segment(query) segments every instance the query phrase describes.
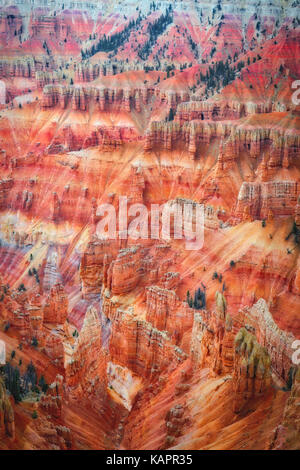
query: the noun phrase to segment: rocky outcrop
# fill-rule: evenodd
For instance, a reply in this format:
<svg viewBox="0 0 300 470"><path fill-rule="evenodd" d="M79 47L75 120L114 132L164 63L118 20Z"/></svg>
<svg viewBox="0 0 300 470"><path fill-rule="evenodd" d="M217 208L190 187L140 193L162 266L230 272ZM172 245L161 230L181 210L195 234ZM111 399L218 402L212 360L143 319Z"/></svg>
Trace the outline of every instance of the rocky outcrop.
<svg viewBox="0 0 300 470"><path fill-rule="evenodd" d="M13 440L15 436L15 428L14 411L10 400L6 392L5 385L3 380L0 376L0 438L6 440L4 439L8 438Z"/></svg>
<svg viewBox="0 0 300 470"><path fill-rule="evenodd" d="M234 332L236 328L230 315L227 311L227 304L225 296L222 292L217 291L215 297L215 308L213 312L209 312L203 309L201 312L194 310L194 317L190 351L192 359L193 368L199 368L209 367L212 374L231 373L233 366Z"/></svg>
<svg viewBox="0 0 300 470"><path fill-rule="evenodd" d="M59 283L53 286L50 291L48 298L44 307L44 322L49 323L62 324L66 321L68 314L68 298L65 292L63 285Z"/></svg>
<svg viewBox="0 0 300 470"><path fill-rule="evenodd" d="M140 89L122 88L112 88L76 85L75 86L55 85L50 85L44 86L41 106L44 109L52 108L57 106L62 109L66 108L70 105L73 110L88 111L93 105L95 110L103 111L111 109L112 104L117 106L117 110L129 112L134 109L140 111L141 103L147 104L155 91L151 88Z"/></svg>
<svg viewBox="0 0 300 470"><path fill-rule="evenodd" d="M102 287L103 280L107 285L107 270L112 258L112 256L116 250L115 243L109 240L99 240L96 236L88 245L81 258L80 271L80 275L82 286L82 296L85 298L90 298L99 297Z"/></svg>
<svg viewBox="0 0 300 470"><path fill-rule="evenodd" d="M179 123L175 122L163 123L165 122L152 122L150 125L150 129L147 131L145 145L143 150L147 151L159 146L170 151L173 147L174 142L178 141L182 134L181 127Z"/></svg>
<svg viewBox="0 0 300 470"><path fill-rule="evenodd" d="M108 388L114 392L118 397L121 401L125 408L130 411L134 403L135 396L142 387L142 382L140 378L136 376L127 368L120 365L109 362L107 370L108 382Z"/></svg>
<svg viewBox="0 0 300 470"><path fill-rule="evenodd" d="M13 41L14 37L22 34L23 26L23 16L19 8L15 5L3 5L2 3L0 14L0 38L5 41L9 40Z"/></svg>
<svg viewBox="0 0 300 470"><path fill-rule="evenodd" d="M237 120L249 115L270 113L277 110L274 104L270 100L269 102L257 103L253 101L232 100L228 101L224 96L204 101L190 101L178 104L175 120L181 123L194 120L210 120L214 121Z"/></svg>
<svg viewBox="0 0 300 470"><path fill-rule="evenodd" d="M52 208L52 212L51 219L53 222L57 222L60 220L61 210L61 202L56 192L53 192Z"/></svg>
<svg viewBox="0 0 300 470"><path fill-rule="evenodd" d="M46 354L51 360L52 363L57 367L63 370L65 363L65 355L64 340L66 339L63 331L59 331L55 328L49 331L44 329L45 333L44 345L43 349Z"/></svg>
<svg viewBox="0 0 300 470"><path fill-rule="evenodd" d="M242 117L250 111L255 112L252 110L247 110L246 106L238 102L214 101L191 101L184 103L180 103L177 108L175 120L181 123L181 124L186 121L199 120L208 120L217 121L238 119Z"/></svg>
<svg viewBox="0 0 300 470"><path fill-rule="evenodd" d="M166 445L168 447L174 443L175 438L183 434L183 429L184 425L188 424L189 418L185 417L186 407L181 405L182 404L177 404L168 411L165 418L165 422L167 430Z"/></svg>
<svg viewBox="0 0 300 470"><path fill-rule="evenodd" d="M138 284L141 277L142 251L141 246L133 246L119 250L116 260L112 261L107 273L107 287L112 293L118 295L127 293L133 290Z"/></svg>
<svg viewBox="0 0 300 470"><path fill-rule="evenodd" d="M178 91L170 89L171 90L160 90L158 95L159 103L161 105L167 104L169 108L176 109L177 109L177 105L180 106L179 102L180 103L189 101L190 97L190 94L185 90L181 91Z"/></svg>
<svg viewBox="0 0 300 470"><path fill-rule="evenodd" d="M194 318L191 341L191 347L190 352L194 369L209 367L211 375L219 374L232 373L234 362L234 336L235 326L230 315L224 311L220 314L218 311L211 314L204 310L200 312L194 312Z"/></svg>
<svg viewBox="0 0 300 470"><path fill-rule="evenodd" d="M97 310L98 304L88 306L82 328L77 339L70 359L66 365L66 395L71 402L92 410L102 417L102 423L100 427L100 436L104 435L103 448L115 446L115 440L119 438L119 423L131 407L131 401L136 393L135 386L139 384L139 379L135 380L131 371L125 371L121 366L120 361L115 364L114 358L108 354L107 348L102 343L102 328ZM132 384L132 390L129 389Z"/></svg>
<svg viewBox="0 0 300 470"><path fill-rule="evenodd" d="M233 317L225 310L218 310L218 306L216 303L216 311L210 314L204 310L200 312L195 312L192 337L191 352L194 364L208 364L219 373L225 368L228 372L230 369L229 364L225 365L227 356L232 357L234 337L241 328L246 327L254 336L259 344L267 350L271 361L271 368L284 383L288 380L289 372L293 365L291 359L293 351L292 343L296 340L292 333L287 333L279 328L275 322L264 299L260 299L251 307L246 307ZM217 299L224 298L223 294L218 294ZM219 360L219 367L215 368L214 366ZM220 361L223 362L223 367L220 366ZM228 361L232 364L232 358Z"/></svg>
<svg viewBox="0 0 300 470"><path fill-rule="evenodd" d="M118 148L125 143L136 141L140 139L134 127L130 126L126 126L122 127L118 126L88 126L90 125L82 126L68 124L62 127L53 140L50 145L46 148L46 152L51 155L65 153L69 151L77 151L86 148L98 146L105 151L111 151ZM73 169L78 169L78 163L68 163L62 162L61 164L65 166L69 166Z"/></svg>
<svg viewBox="0 0 300 470"><path fill-rule="evenodd" d="M2 58L0 61L0 77L3 78L17 77L30 78L35 78L35 64L34 59L30 56L25 56L20 58L6 58L8 59Z"/></svg>
<svg viewBox="0 0 300 470"><path fill-rule="evenodd" d="M64 396L63 387L63 378L61 375L57 375L55 381L50 384L45 395L42 395L39 405L47 414L49 414L55 418L60 418L62 410Z"/></svg>
<svg viewBox="0 0 300 470"><path fill-rule="evenodd" d="M269 178L274 175L277 169L286 166L292 165L296 163L300 149L300 137L298 132L292 135L284 128L275 128L266 120L265 126L250 125L240 125L240 120L227 120L219 122L211 120L207 121L203 120L183 121L183 124L179 120L170 122L156 121L152 121L146 135L144 149L147 151L157 147L161 147L167 150L171 150L182 145L189 151L192 159L194 159L200 143L210 143L214 137L220 138L220 143L224 141L225 145L225 151L224 156L230 159L236 160L242 152L248 151L250 157L257 160L263 152L271 151L271 155L267 164Z"/></svg>
<svg viewBox="0 0 300 470"><path fill-rule="evenodd" d="M275 217L283 216L294 215L297 199L300 192L300 186L298 182L292 181L274 181L270 182L258 183L243 182L239 193L236 207L233 214L241 220L246 218L261 219L267 218L270 211L271 211Z"/></svg>
<svg viewBox="0 0 300 470"><path fill-rule="evenodd" d="M51 246L43 262L42 271L42 278L43 290L46 292L50 292L51 288L57 284L61 282L61 275L59 270L57 249Z"/></svg>
<svg viewBox="0 0 300 470"><path fill-rule="evenodd" d="M37 39L40 38L44 40L46 39L55 40L65 40L71 32L71 27L66 21L63 15L47 15L46 12L38 12L38 9L34 14L31 19L30 28L30 32L33 38Z"/></svg>
<svg viewBox="0 0 300 470"><path fill-rule="evenodd" d="M267 391L271 384L271 361L266 349L259 344L256 339L246 328L242 328L237 335L235 339L235 353L233 378L234 396L234 402L233 406L236 413L239 413L250 399L260 397Z"/></svg>
<svg viewBox="0 0 300 470"><path fill-rule="evenodd" d="M43 313L42 306L37 304L33 304L29 303L26 307L26 315L28 319L28 330L26 333L26 338L28 342L32 342L34 338L42 348L44 344L45 340L45 332L43 326Z"/></svg>
<svg viewBox="0 0 300 470"><path fill-rule="evenodd" d="M66 318L67 312L67 298L61 285L57 285L52 289L51 293L46 301L40 293L32 293L21 290L11 290L0 282L1 295L2 300L0 304L0 319L3 324L8 324L16 328L27 344L32 345L34 344L50 358L52 363L60 369L64 367L64 360L65 356L63 343L66 338L66 335L62 325ZM51 321L51 325L47 323Z"/></svg>
<svg viewBox="0 0 300 470"><path fill-rule="evenodd" d="M110 61L105 61L100 63L95 64L87 63L80 63L77 65L75 65L75 76L76 82L89 82L101 77L106 76L110 76L118 74L123 72L129 69L127 63L120 61L113 63Z"/></svg>
<svg viewBox="0 0 300 470"><path fill-rule="evenodd" d="M112 325L109 347L110 356L114 362L128 368L141 377L157 376L164 370L172 365L176 367L186 359L186 354L172 342L169 334L165 331L161 331L155 328L147 321L140 320L135 316L133 308L125 310L117 307Z"/></svg>
<svg viewBox="0 0 300 470"><path fill-rule="evenodd" d="M292 356L293 352L292 345L295 340L294 334L280 330L280 329L275 322L264 299L260 299L250 308L245 308L242 313L243 321L247 328L251 328L259 344L266 348L270 357L272 370L276 373L279 378L285 382L288 380L290 370L293 366L292 361Z"/></svg>
<svg viewBox="0 0 300 470"><path fill-rule="evenodd" d="M187 304L180 302L174 291L161 288L157 286L151 286L146 289L147 294L146 307L146 320L159 330L166 331L173 337L175 343L178 343L182 337L183 333L191 328L193 323L193 310L189 308Z"/></svg>
<svg viewBox="0 0 300 470"><path fill-rule="evenodd" d="M230 134L234 132L234 121L219 122L195 120L191 122L185 122L182 124L178 121L164 122L152 121L146 135L144 149L146 151L153 149L157 147L161 147L167 150L173 150L176 146L179 148L183 146L189 153L192 160L196 157L199 144L208 144L217 136L220 140L230 136Z"/></svg>
<svg viewBox="0 0 300 470"><path fill-rule="evenodd" d="M297 227L299 228L300 226L300 194L298 197L296 206L295 211L295 222Z"/></svg>
<svg viewBox="0 0 300 470"><path fill-rule="evenodd" d="M26 428L24 432L23 439L28 443L26 448L29 450L68 450L72 448L72 434L71 429L64 425L60 424L61 418L56 418L48 414L46 418L44 414L42 416L38 416L38 418L33 420ZM39 406L39 411L47 412L47 408L44 409ZM34 434L35 440L31 439Z"/></svg>
<svg viewBox="0 0 300 470"><path fill-rule="evenodd" d="M299 450L300 425L299 418L300 394L300 368L295 367L293 371L291 379L292 383L290 395L285 406L282 424L279 425L275 430L273 439L270 445L270 449L275 450L282 450L286 449L295 450Z"/></svg>
<svg viewBox="0 0 300 470"><path fill-rule="evenodd" d="M26 190L24 190L22 194L21 205L21 206L24 211L28 211L31 209L33 202L34 198L34 194L30 191Z"/></svg>
<svg viewBox="0 0 300 470"><path fill-rule="evenodd" d="M9 177L10 178L2 179L0 181L0 209L2 210L7 208L7 200L9 193L13 186L14 182L13 178Z"/></svg>
<svg viewBox="0 0 300 470"><path fill-rule="evenodd" d="M101 327L97 310L91 305L87 311L84 320L83 325L78 338L71 358L67 364L66 369L66 385L68 389L69 396L75 400L85 400L89 401L92 407L100 411L104 405L106 397L107 381L106 369L107 371L107 360L106 353L101 346Z"/></svg>
<svg viewBox="0 0 300 470"><path fill-rule="evenodd" d="M143 174L142 168L139 166L135 167L133 166L132 165L129 179L130 183L130 189L129 196L131 205L132 204L140 203L142 204L144 202L143 197L144 192L145 188L145 180Z"/></svg>
<svg viewBox="0 0 300 470"><path fill-rule="evenodd" d="M45 71L36 71L35 77L36 79L36 84L38 89L43 90L46 85L54 84L58 84L58 79L57 75L53 72Z"/></svg>

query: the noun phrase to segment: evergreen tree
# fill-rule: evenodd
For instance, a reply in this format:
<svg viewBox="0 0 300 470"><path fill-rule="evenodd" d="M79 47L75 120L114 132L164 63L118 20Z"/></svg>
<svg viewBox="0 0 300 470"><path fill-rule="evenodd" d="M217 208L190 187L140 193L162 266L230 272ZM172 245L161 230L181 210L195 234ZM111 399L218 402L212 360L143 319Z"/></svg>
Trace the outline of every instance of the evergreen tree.
<svg viewBox="0 0 300 470"><path fill-rule="evenodd" d="M48 384L47 384L43 375L41 375L40 379L38 384L42 391L42 392L46 393L46 392L48 388Z"/></svg>
<svg viewBox="0 0 300 470"><path fill-rule="evenodd" d="M37 375L36 370L34 365L31 360L31 362L28 365L25 373L23 377L25 391L28 392L30 388L33 388L37 383Z"/></svg>
<svg viewBox="0 0 300 470"><path fill-rule="evenodd" d="M18 402L22 400L21 395L20 373L19 369L16 367L14 371L13 382L12 395L13 395L16 402Z"/></svg>
<svg viewBox="0 0 300 470"><path fill-rule="evenodd" d="M174 112L172 108L170 108L168 116L168 121L173 121L174 119Z"/></svg>
<svg viewBox="0 0 300 470"><path fill-rule="evenodd" d="M206 307L206 298L205 287L203 286L204 287L203 290L200 288L198 288L195 292L194 296L193 307L197 310L205 309Z"/></svg>
<svg viewBox="0 0 300 470"><path fill-rule="evenodd" d="M22 400L21 393L21 387L20 372L18 368L19 367L13 367L10 363L6 363L4 367L5 383L5 385L7 389L11 394L14 398L16 402L20 402Z"/></svg>
<svg viewBox="0 0 300 470"><path fill-rule="evenodd" d="M156 42L159 35L161 35L166 30L167 26L173 22L173 17L171 5L166 11L165 14L163 14L156 20L148 25L147 32L150 35L148 40L139 51L138 54L141 59L146 60L150 54L153 46Z"/></svg>
<svg viewBox="0 0 300 470"><path fill-rule="evenodd" d="M115 51L123 44L128 41L131 31L135 28L142 22L142 18L140 13L136 20L131 20L125 28L120 32L115 33L107 37L104 33L103 37L97 43L92 45L91 49L85 51L81 50L81 54L83 59L90 57L100 51L106 52Z"/></svg>

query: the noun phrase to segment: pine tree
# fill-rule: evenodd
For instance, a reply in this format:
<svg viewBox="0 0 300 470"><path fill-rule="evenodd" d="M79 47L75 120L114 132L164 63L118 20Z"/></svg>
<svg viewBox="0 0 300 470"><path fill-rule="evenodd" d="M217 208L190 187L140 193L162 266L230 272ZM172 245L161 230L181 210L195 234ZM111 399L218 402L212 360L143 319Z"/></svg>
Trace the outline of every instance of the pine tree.
<svg viewBox="0 0 300 470"><path fill-rule="evenodd" d="M37 383L37 375L36 370L34 365L31 360L31 362L28 365L25 373L23 378L24 382L25 390L27 391L30 389L28 388L33 388Z"/></svg>
<svg viewBox="0 0 300 470"><path fill-rule="evenodd" d="M21 387L20 372L18 368L19 367L13 367L10 363L6 363L4 367L5 383L6 387L14 398L16 402L20 402L22 400L21 393Z"/></svg>
<svg viewBox="0 0 300 470"><path fill-rule="evenodd" d="M172 108L170 108L168 117L168 121L173 121L174 119L174 112Z"/></svg>
<svg viewBox="0 0 300 470"><path fill-rule="evenodd" d="M13 381L12 388L12 394L16 402L20 402L22 400L21 395L20 375L20 372L18 368L16 367L14 371Z"/></svg>
<svg viewBox="0 0 300 470"><path fill-rule="evenodd" d="M42 392L46 393L46 392L48 388L48 384L47 384L43 375L41 375L40 379L38 384L42 391Z"/></svg>

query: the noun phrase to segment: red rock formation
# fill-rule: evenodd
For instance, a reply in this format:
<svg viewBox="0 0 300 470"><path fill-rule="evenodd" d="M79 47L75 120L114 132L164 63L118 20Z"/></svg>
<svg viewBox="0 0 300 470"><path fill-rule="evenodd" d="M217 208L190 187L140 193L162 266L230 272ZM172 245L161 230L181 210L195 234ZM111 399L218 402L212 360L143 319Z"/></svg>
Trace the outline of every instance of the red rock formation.
<svg viewBox="0 0 300 470"><path fill-rule="evenodd" d="M43 71L37 71L35 75L36 79L36 84L38 89L43 90L46 85L53 84L57 84L58 80L58 79L54 73Z"/></svg>
<svg viewBox="0 0 300 470"><path fill-rule="evenodd" d="M61 202L56 192L54 192L53 195L53 201L52 214L51 218L54 222L58 222L60 218L60 212Z"/></svg>
<svg viewBox="0 0 300 470"><path fill-rule="evenodd" d="M75 74L76 81L81 82L89 82L101 77L106 76L116 75L122 73L128 65L126 62L119 61L111 64L111 61L104 61L96 64L86 63L80 63L76 65Z"/></svg>
<svg viewBox="0 0 300 470"><path fill-rule="evenodd" d="M59 368L63 369L65 362L65 352L63 340L65 339L62 332L58 332L54 329L46 333L46 337L44 341L44 349L43 349L46 354L51 360L54 365Z"/></svg>
<svg viewBox="0 0 300 470"><path fill-rule="evenodd" d="M270 445L270 449L275 450L281 450L285 449L298 450L299 448L299 416L298 409L300 401L300 386L299 367L293 371L291 392L286 404L284 411L283 421L275 430L273 439Z"/></svg>
<svg viewBox="0 0 300 470"><path fill-rule="evenodd" d="M131 169L130 180L130 203L133 204L139 203L143 203L143 195L145 187L145 181L141 167L133 167L132 165Z"/></svg>
<svg viewBox="0 0 300 470"><path fill-rule="evenodd" d="M70 26L66 22L63 16L42 14L35 14L31 19L30 30L31 28L31 33L34 38L51 39L57 38L56 39L64 40L70 33Z"/></svg>
<svg viewBox="0 0 300 470"><path fill-rule="evenodd" d="M295 212L295 222L297 227L300 227L300 196L299 194L297 201Z"/></svg>
<svg viewBox="0 0 300 470"><path fill-rule="evenodd" d="M268 352L271 361L272 369L284 382L288 380L289 371L292 366L292 356L293 352L292 345L295 340L294 334L284 332L278 327L273 318L264 299L260 299L249 309L245 309L244 313L244 324L252 328L253 333L260 345L262 345Z"/></svg>
<svg viewBox="0 0 300 470"><path fill-rule="evenodd" d="M224 101L216 102L218 101L191 101L185 100L189 102L178 104L175 120L181 123L185 121L200 120L208 120L217 121L237 119L242 118L245 114L245 107L236 101L232 103Z"/></svg>
<svg viewBox="0 0 300 470"><path fill-rule="evenodd" d="M0 182L0 209L4 209L7 208L7 200L8 194L11 189L13 186L14 182L12 178L9 178L5 179L1 179Z"/></svg>
<svg viewBox="0 0 300 470"><path fill-rule="evenodd" d="M236 360L233 353L234 349L234 337L241 328L247 328L251 333L250 338L251 342L256 341L260 348L264 348L270 360L270 366L272 370L283 383L287 383L290 371L293 366L291 358L293 353L292 345L295 340L294 336L281 330L274 321L264 300L260 299L250 308L246 308L236 316L232 317L228 312L226 316L226 304L223 303L224 296L217 294L217 307L216 312L212 315L204 311L194 315L194 320L191 344L191 354L193 359L194 367L199 367L209 366L216 374L231 372L236 365Z"/></svg>
<svg viewBox="0 0 300 470"><path fill-rule="evenodd" d="M0 438L5 440L7 437L13 440L15 437L15 430L14 411L10 400L6 392L5 386L1 377L0 379Z"/></svg>
<svg viewBox="0 0 300 470"><path fill-rule="evenodd" d="M253 183L244 182L241 187L238 197L237 205L233 215L237 216L241 221L244 217L245 211L255 219L262 219L267 218L270 209L275 216L281 216L294 215L296 203L300 190L299 182L289 181L275 181L277 182Z"/></svg>
<svg viewBox="0 0 300 470"><path fill-rule="evenodd" d="M22 34L23 18L21 13L18 7L13 5L3 6L2 5L0 15L0 35L2 44L9 40L13 41L14 36L18 34Z"/></svg>
<svg viewBox="0 0 300 470"><path fill-rule="evenodd" d="M150 150L158 146L168 150L171 150L174 143L180 139L181 135L181 128L179 123L175 122L164 123L162 122L152 122L151 125L150 130L147 132L146 137L144 149L146 151Z"/></svg>
<svg viewBox="0 0 300 470"><path fill-rule="evenodd" d="M31 56L25 57L19 58L1 58L0 65L0 77L3 78L17 77L30 78L35 78L35 64L33 59Z"/></svg>
<svg viewBox="0 0 300 470"><path fill-rule="evenodd" d="M69 397L76 400L81 399L88 400L93 407L99 411L103 408L106 396L107 380L106 372L107 364L107 359L105 351L101 347L101 328L97 310L91 306L86 313L82 329L78 338L71 358L67 364L66 369L66 385L68 389Z"/></svg>
<svg viewBox="0 0 300 470"><path fill-rule="evenodd" d="M159 330L164 330L169 332L177 344L182 337L183 333L191 328L193 323L193 311L184 303L180 302L174 291L161 288L157 286L152 286L147 288L146 313L146 320Z"/></svg>
<svg viewBox="0 0 300 470"><path fill-rule="evenodd" d="M68 298L62 285L63 284L55 284L51 289L46 303L44 307L44 322L49 323L58 323L62 324L66 321L68 314Z"/></svg>
<svg viewBox="0 0 300 470"><path fill-rule="evenodd" d="M235 339L235 352L234 367L233 382L235 398L234 401L234 410L237 414L242 410L244 406L250 399L262 396L271 384L271 373L270 369L271 365L271 361L266 349L259 345L256 340L255 337L244 328L242 328L239 332Z"/></svg>
<svg viewBox="0 0 300 470"><path fill-rule="evenodd" d="M67 86L55 84L48 84L43 88L42 109L52 108L58 106L62 109L66 109L70 103L73 110L88 111L93 105L98 110L102 111L111 109L112 105L117 106L116 110L129 112L133 109L140 110L140 104L143 96L144 104L147 104L154 92L153 88L145 88L144 90L133 88L111 88L103 86L95 86L89 85L85 86L79 85L71 86Z"/></svg>
<svg viewBox="0 0 300 470"><path fill-rule="evenodd" d="M199 142L209 143L213 137L218 137L222 139L226 137L230 137L226 145L226 150L227 156L236 160L241 152L247 150L252 158L258 158L262 152L268 150L272 151L272 155L268 163L269 175L273 175L275 170L282 167L287 158L290 163L295 163L299 152L300 142L298 133L292 136L287 132L285 128L274 129L271 124L271 117L270 123L261 127L256 125L253 117L253 124L251 118L245 127L238 125L239 121L223 121L219 123L211 121L199 120L188 121L181 124L180 120L173 122L151 122L150 128L147 132L145 140L145 145L144 149L147 151L157 146L161 146L166 149L172 150L179 141L184 142L192 157L194 158Z"/></svg>
<svg viewBox="0 0 300 470"><path fill-rule="evenodd" d="M165 369L171 365L175 367L179 364L186 358L186 354L178 347L173 344L170 337L167 333L154 328L149 322L138 320L132 309L126 310L120 309L116 309L112 327L109 348L110 356L114 362L124 366L128 368L141 377L157 376Z"/></svg>
<svg viewBox="0 0 300 470"><path fill-rule="evenodd" d="M39 405L47 414L49 414L55 418L60 418L62 410L64 396L63 389L63 377L57 374L55 381L49 385L46 395L42 395Z"/></svg>
<svg viewBox="0 0 300 470"><path fill-rule="evenodd" d="M96 239L88 244L87 248L82 257L80 267L80 275L82 283L82 293L83 297L95 296L100 295L102 286L104 263L106 267L105 275L107 276L107 268L115 245L110 240L100 240Z"/></svg>
<svg viewBox="0 0 300 470"><path fill-rule="evenodd" d="M121 249L119 252L116 260L112 262L108 270L107 277L107 285L112 294L124 294L129 292L135 288L138 284L141 276L141 261L142 251L140 246L130 246L132 247Z"/></svg>

